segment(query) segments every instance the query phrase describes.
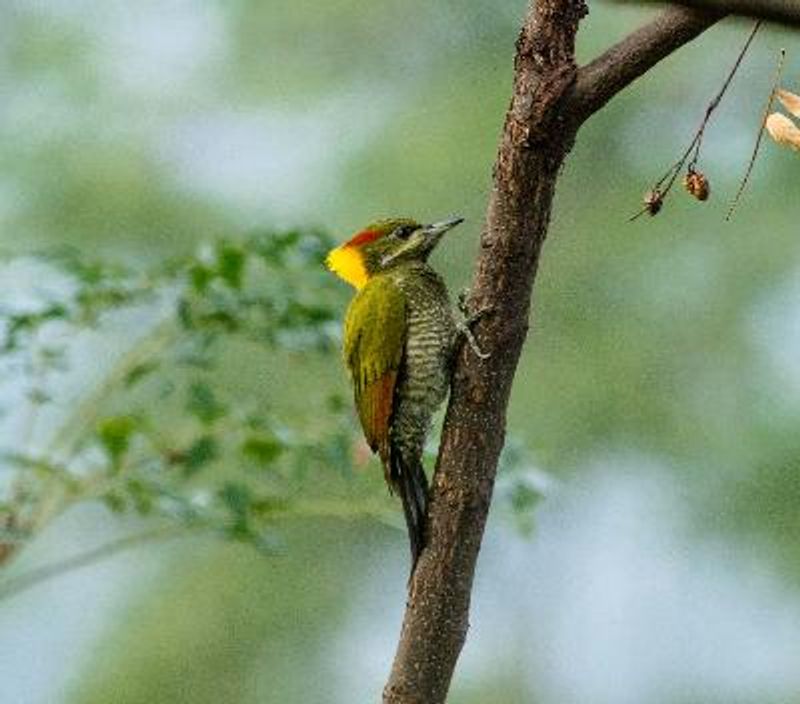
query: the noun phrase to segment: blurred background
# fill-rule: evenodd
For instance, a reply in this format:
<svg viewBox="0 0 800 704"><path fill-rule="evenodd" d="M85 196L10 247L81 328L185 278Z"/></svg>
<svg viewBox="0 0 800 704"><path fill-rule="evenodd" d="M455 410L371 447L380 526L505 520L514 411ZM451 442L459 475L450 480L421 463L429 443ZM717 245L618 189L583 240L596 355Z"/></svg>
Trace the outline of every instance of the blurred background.
<svg viewBox="0 0 800 704"><path fill-rule="evenodd" d="M469 636L450 701L559 704L779 703L800 699L800 246L796 192L800 167L797 155L766 143L733 222L723 220L748 160L780 47L788 47L785 87L800 89L797 35L770 27L761 32L708 131L699 168L711 179L712 198L701 205L676 188L659 217L628 223L646 190L683 152L746 38L751 23L729 20L671 57L611 103L584 128L563 173L536 287L533 323L511 402L509 428L539 496L522 531L501 484L478 568ZM137 268L191 252L222 235L234 241L255 229L322 228L341 240L375 217L408 214L425 221L460 213L468 220L434 256L454 292L468 285L510 86L513 48L524 2L341 0L327 3L43 0L0 5L0 248L18 254L60 244ZM279 556L206 535L143 546L0 600L0 691L3 704L377 702L395 648L404 602L408 547L397 522L357 516L358 502L385 501L374 462L355 473L378 477L351 495L355 516L300 515L279 523ZM255 387L290 428L301 423L312 435L330 393L350 396L336 346L232 358L213 372L222 388ZM67 399L46 413L26 441L33 450L66 421L72 403L145 327L135 315L80 340L69 381L51 391ZM13 575L102 543L139 522L89 503L58 517L9 569ZM580 32L579 57L585 62L651 15L643 10L595 3ZM6 264L0 271L5 304L25 299L47 283L40 270ZM5 382L0 445L17 442L27 401L11 375ZM336 310L344 310L349 291L331 281Z"/></svg>

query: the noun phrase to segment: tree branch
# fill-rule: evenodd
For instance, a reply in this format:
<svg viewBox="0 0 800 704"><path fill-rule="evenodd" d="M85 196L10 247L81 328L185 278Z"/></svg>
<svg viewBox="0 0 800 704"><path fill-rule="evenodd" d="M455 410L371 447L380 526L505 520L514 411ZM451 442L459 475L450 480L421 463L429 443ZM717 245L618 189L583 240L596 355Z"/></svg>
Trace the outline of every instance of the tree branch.
<svg viewBox="0 0 800 704"><path fill-rule="evenodd" d="M507 405L520 354L527 335L533 284L546 235L558 173L583 121L648 68L711 25L719 17L687 10L668 12L579 72L574 60L574 45L579 21L587 11L584 0L532 0L517 42L513 91L494 168L494 178L469 305L471 311L489 309L492 314L482 317L475 330L481 348L491 353L489 360L481 360L466 346L458 356L431 492L427 544L413 573L400 639L390 677L383 694L384 704L443 704L467 632L470 597L475 567L491 500L499 455L504 442Z"/></svg>
<svg viewBox="0 0 800 704"><path fill-rule="evenodd" d="M795 0L670 0L671 4L676 4L697 9L753 17L777 22L788 25L800 25L800 4ZM664 0L636 0L650 4ZM629 0L622 0L627 4L631 4Z"/></svg>
<svg viewBox="0 0 800 704"><path fill-rule="evenodd" d="M157 528L121 537L99 546L55 562L46 564L23 573L6 579L0 582L0 601L13 597L48 580L95 564L107 558L147 543L179 537L187 532L183 527L170 526Z"/></svg>
<svg viewBox="0 0 800 704"><path fill-rule="evenodd" d="M566 109L582 122L599 110L614 96L675 50L693 39L723 17L723 13L679 7L673 7L667 9L649 23L634 32L591 62L580 69L574 92Z"/></svg>

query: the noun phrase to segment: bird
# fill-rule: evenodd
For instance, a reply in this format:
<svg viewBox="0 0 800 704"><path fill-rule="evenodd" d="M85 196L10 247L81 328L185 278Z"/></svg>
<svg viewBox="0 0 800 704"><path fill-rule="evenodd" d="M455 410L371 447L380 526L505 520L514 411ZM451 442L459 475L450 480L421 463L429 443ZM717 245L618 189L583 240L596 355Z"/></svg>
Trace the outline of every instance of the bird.
<svg viewBox="0 0 800 704"><path fill-rule="evenodd" d="M343 356L352 383L355 405L366 440L371 450L379 455L390 492L399 494L409 535L412 575L425 544L428 496L428 483L423 463L423 453L433 416L447 396L459 333L465 326L471 343L468 326L456 318L444 280L428 263L428 258L446 233L464 221L458 217L424 226L412 218L390 218L372 222L327 254L327 268L357 290L345 313L343 336Z"/></svg>

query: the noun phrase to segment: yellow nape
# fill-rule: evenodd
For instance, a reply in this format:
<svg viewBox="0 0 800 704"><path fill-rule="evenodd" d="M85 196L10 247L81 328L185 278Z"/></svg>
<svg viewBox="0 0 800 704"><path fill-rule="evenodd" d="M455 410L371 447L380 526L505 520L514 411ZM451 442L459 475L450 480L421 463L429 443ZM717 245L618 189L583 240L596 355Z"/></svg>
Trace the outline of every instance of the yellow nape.
<svg viewBox="0 0 800 704"><path fill-rule="evenodd" d="M356 288L360 289L367 283L369 276L365 266L362 254L358 248L346 244L330 251L326 259L326 265L330 270L342 279Z"/></svg>

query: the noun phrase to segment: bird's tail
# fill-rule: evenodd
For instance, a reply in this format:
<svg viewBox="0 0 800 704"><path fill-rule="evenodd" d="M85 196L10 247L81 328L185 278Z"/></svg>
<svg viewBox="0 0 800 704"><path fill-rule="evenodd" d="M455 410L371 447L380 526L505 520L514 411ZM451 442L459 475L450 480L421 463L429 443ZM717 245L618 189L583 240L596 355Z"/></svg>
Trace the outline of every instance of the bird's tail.
<svg viewBox="0 0 800 704"><path fill-rule="evenodd" d="M428 483L420 457L411 461L396 447L390 456L391 469L390 474L392 487L399 493L402 503L409 536L411 556L411 573L413 574L420 554L425 544L426 538L425 532L428 498Z"/></svg>

